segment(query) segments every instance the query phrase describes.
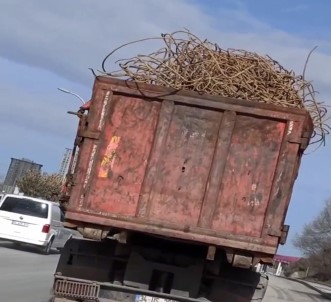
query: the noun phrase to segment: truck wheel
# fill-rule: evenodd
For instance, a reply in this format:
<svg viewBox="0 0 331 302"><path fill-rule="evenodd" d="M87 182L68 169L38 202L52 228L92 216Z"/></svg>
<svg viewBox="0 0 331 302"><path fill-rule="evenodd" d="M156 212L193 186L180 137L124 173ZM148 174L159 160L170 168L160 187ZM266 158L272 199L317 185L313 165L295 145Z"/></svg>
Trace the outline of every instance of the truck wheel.
<svg viewBox="0 0 331 302"><path fill-rule="evenodd" d="M265 274L261 274L260 277L260 281L254 293L254 296L252 297L252 301L262 301L267 289L269 277Z"/></svg>
<svg viewBox="0 0 331 302"><path fill-rule="evenodd" d="M22 246L20 242L13 242L13 247L16 249L20 249Z"/></svg>
<svg viewBox="0 0 331 302"><path fill-rule="evenodd" d="M53 242L53 238L51 238L46 246L41 248L41 253L45 255L49 255L50 253Z"/></svg>
<svg viewBox="0 0 331 302"><path fill-rule="evenodd" d="M243 270L242 271L238 270L237 273L237 278L233 278L229 279L225 278L214 283L211 287L211 292L208 300L215 302L223 299L227 302L262 302L267 288L268 282L268 277L265 275L260 275L259 273L251 272Z"/></svg>

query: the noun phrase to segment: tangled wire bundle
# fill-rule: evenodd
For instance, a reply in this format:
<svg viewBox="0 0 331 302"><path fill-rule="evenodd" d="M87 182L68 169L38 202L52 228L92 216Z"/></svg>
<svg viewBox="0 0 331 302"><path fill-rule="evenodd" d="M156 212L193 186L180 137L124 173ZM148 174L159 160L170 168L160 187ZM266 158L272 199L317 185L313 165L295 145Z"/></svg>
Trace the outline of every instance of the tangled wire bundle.
<svg viewBox="0 0 331 302"><path fill-rule="evenodd" d="M187 30L175 32L171 34L163 34L157 38L149 38L124 44L113 51L105 58L102 64L102 73L112 77L122 78L138 82L160 85L177 89L191 90L208 94L272 104L285 107L306 108L309 112L315 126L312 143L318 143L325 144L325 137L329 132L330 128L326 123L327 108L322 103L315 101L315 91L311 83L305 80L304 76L296 76L293 71L288 71L277 62L268 56L264 57L252 52L241 50L229 49L225 50L206 40L202 40ZM121 48L134 43L146 41L159 38L165 43L164 47L155 52L145 55L140 55L127 59L123 59L116 61L121 70L108 72L105 67L106 62L112 54ZM309 58L308 56L305 69ZM184 34L184 38L180 36Z"/></svg>

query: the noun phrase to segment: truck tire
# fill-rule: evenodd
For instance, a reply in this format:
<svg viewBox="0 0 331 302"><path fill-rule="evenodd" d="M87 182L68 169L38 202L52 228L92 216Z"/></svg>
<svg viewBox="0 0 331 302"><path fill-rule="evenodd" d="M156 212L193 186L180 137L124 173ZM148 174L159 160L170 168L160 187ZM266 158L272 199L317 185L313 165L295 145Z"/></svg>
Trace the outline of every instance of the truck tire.
<svg viewBox="0 0 331 302"><path fill-rule="evenodd" d="M20 249L22 246L23 245L19 242L13 242L13 247L16 249Z"/></svg>
<svg viewBox="0 0 331 302"><path fill-rule="evenodd" d="M238 273L237 278L224 278L223 280L219 280L212 285L211 294L207 299L214 302L218 301L223 300L227 302L262 302L267 289L268 281L268 276L259 274L255 272L242 270L236 272Z"/></svg>
<svg viewBox="0 0 331 302"><path fill-rule="evenodd" d="M252 300L253 301L259 302L262 301L265 295L267 289L269 277L265 274L261 274L260 279L260 281L254 293L254 297L253 295Z"/></svg>

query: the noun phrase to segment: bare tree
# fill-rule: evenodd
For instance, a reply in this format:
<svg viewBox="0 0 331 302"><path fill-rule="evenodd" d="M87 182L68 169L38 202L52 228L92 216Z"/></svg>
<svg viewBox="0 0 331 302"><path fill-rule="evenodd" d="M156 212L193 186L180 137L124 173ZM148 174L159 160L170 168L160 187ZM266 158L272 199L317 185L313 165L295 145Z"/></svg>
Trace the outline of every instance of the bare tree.
<svg viewBox="0 0 331 302"><path fill-rule="evenodd" d="M308 260L304 258L301 258L301 259L295 262L290 263L287 267L286 265L284 272L285 276L289 277L294 273L300 273L301 275L305 275L310 264Z"/></svg>
<svg viewBox="0 0 331 302"><path fill-rule="evenodd" d="M326 201L323 209L317 217L310 223L306 224L301 234L297 235L294 241L294 245L304 252L304 254L308 256L317 253L328 246L331 239L331 199Z"/></svg>
<svg viewBox="0 0 331 302"><path fill-rule="evenodd" d="M41 198L54 201L57 200L61 192L62 182L62 178L57 174L53 174L41 173L37 171L29 171L17 182L17 186L21 192L28 196Z"/></svg>
<svg viewBox="0 0 331 302"><path fill-rule="evenodd" d="M318 216L310 223L306 224L301 234L297 235L294 241L294 245L302 251L309 261L309 265L313 268L316 276L320 279L324 280L331 279L331 198L325 202L325 206Z"/></svg>

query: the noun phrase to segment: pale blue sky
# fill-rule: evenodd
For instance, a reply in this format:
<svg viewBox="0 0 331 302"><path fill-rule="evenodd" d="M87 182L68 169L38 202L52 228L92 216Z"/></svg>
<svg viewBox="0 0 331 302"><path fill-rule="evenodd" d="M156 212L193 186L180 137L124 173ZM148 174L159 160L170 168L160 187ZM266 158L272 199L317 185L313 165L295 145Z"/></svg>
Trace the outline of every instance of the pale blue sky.
<svg viewBox="0 0 331 302"><path fill-rule="evenodd" d="M76 128L76 118L65 113L69 110L75 110L80 103L74 98L57 92L57 87L63 87L78 93L86 99L90 97L93 79L87 68L99 68L103 57L112 49L125 42L187 27L201 36L206 37L224 47L241 48L271 55L289 69L301 72L308 53L315 45L319 46L309 62L307 77L314 82L316 88L320 93L320 99L331 104L331 23L329 15L331 8L331 1L283 0L256 1L178 0L166 1L150 0L92 1L86 0L58 1L42 0L38 1L0 0L0 99L1 109L0 130L1 136L0 159L0 175L5 175L11 157L26 157L44 165L44 170L50 172L57 171L65 148L71 147ZM314 217L322 207L325 199L331 197L331 149L329 141L326 147L304 157L287 218L291 228L288 244L280 248L279 253L294 255L300 254L291 244L292 235L301 230L303 225ZM131 48L128 52L135 53L137 49ZM119 55L125 57L126 51Z"/></svg>

